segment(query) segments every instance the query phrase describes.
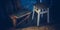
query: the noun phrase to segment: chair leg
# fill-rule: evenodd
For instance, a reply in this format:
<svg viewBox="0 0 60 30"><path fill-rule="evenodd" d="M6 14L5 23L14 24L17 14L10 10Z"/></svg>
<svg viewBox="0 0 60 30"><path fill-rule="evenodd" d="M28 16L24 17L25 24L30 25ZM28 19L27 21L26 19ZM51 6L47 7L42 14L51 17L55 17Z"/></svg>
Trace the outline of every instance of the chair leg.
<svg viewBox="0 0 60 30"><path fill-rule="evenodd" d="M47 13L47 23L49 23L49 8L47 8L48 12Z"/></svg>
<svg viewBox="0 0 60 30"><path fill-rule="evenodd" d="M16 27L16 18L17 17L13 16L11 18L13 22L13 27Z"/></svg>
<svg viewBox="0 0 60 30"><path fill-rule="evenodd" d="M33 9L32 19L32 21L34 17L34 13L35 13Z"/></svg>
<svg viewBox="0 0 60 30"><path fill-rule="evenodd" d="M13 19L13 27L16 27L16 19Z"/></svg>
<svg viewBox="0 0 60 30"><path fill-rule="evenodd" d="M39 26L40 18L40 13L39 11L37 18L37 26Z"/></svg>

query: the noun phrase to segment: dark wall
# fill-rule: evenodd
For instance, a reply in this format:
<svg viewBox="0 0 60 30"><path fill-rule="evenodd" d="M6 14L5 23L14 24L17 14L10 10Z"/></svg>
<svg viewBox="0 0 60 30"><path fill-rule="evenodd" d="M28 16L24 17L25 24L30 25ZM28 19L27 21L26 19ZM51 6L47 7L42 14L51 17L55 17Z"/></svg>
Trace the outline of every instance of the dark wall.
<svg viewBox="0 0 60 30"><path fill-rule="evenodd" d="M50 16L51 24L53 24L54 25L56 30L60 30L60 4L58 0L53 0L53 5L50 10Z"/></svg>
<svg viewBox="0 0 60 30"><path fill-rule="evenodd" d="M12 25L10 17L8 15L6 7L7 3L9 3L9 1L7 0L0 0L0 30L5 30L9 28L10 27L12 27Z"/></svg>

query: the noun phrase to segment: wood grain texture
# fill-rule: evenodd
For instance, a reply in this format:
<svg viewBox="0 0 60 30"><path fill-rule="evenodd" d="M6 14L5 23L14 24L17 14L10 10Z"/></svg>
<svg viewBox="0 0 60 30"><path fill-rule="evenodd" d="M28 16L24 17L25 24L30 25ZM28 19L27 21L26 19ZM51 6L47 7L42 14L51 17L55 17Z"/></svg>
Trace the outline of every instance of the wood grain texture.
<svg viewBox="0 0 60 30"><path fill-rule="evenodd" d="M19 29L16 30L56 30L52 27L48 26L43 26L39 27L30 27Z"/></svg>

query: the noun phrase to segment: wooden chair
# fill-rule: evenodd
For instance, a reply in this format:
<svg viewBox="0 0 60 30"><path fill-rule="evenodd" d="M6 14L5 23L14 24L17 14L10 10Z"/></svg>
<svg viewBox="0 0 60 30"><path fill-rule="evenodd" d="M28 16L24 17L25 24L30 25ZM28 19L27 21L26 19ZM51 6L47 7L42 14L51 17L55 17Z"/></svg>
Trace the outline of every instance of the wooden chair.
<svg viewBox="0 0 60 30"><path fill-rule="evenodd" d="M37 15L37 26L39 26L40 17L41 17L42 15L43 18L43 14L47 13L47 23L49 23L49 8L47 7L43 4L37 4L33 6L34 8L33 9L32 20L34 19L34 15L36 11ZM41 16L40 16L40 15L41 15Z"/></svg>
<svg viewBox="0 0 60 30"><path fill-rule="evenodd" d="M16 23L17 19L21 18L27 15L29 15L25 18L24 19L24 20L28 19L30 14L32 13L28 11L25 12L25 11L21 12L19 13L21 14L16 14L10 15L10 19L11 18L13 22L13 26L16 27L16 26L17 21ZM17 23L19 24L23 23L21 22Z"/></svg>

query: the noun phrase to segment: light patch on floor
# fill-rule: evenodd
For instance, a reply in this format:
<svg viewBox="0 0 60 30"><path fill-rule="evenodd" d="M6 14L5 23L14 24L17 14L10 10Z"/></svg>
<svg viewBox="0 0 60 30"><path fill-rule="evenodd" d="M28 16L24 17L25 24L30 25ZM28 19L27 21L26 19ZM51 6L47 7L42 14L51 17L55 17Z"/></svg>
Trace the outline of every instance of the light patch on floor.
<svg viewBox="0 0 60 30"><path fill-rule="evenodd" d="M43 26L39 27L30 27L19 29L16 30L54 30L54 28L49 26Z"/></svg>

